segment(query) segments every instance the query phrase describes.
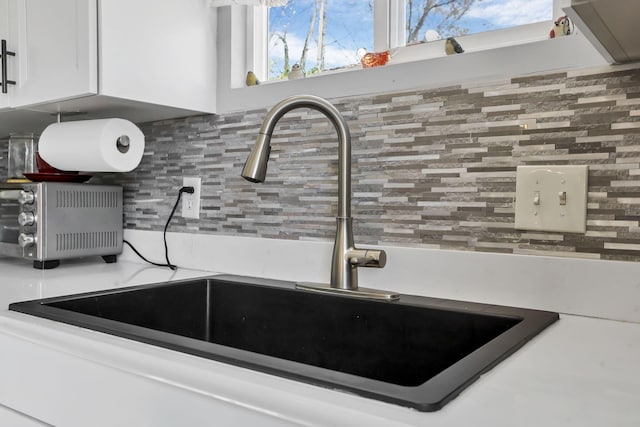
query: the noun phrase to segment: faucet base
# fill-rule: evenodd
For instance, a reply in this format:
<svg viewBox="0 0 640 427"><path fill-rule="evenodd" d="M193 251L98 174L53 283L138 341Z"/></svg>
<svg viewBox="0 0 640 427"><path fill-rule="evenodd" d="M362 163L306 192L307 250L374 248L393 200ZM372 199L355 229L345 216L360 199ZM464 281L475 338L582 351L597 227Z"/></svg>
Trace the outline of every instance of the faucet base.
<svg viewBox="0 0 640 427"><path fill-rule="evenodd" d="M400 294L393 292L382 290L363 288L359 288L355 290L348 289L334 288L326 284L316 283L302 282L300 283L296 283L295 287L302 290L314 292L345 296L357 298L393 301L400 299Z"/></svg>

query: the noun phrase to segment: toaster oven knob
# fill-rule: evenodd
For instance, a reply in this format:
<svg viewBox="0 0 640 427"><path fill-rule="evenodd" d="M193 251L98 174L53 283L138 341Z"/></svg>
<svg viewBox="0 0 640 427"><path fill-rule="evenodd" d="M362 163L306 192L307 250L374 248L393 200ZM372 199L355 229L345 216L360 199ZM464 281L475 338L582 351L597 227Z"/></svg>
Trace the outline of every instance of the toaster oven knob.
<svg viewBox="0 0 640 427"><path fill-rule="evenodd" d="M26 190L21 192L19 198L19 203L22 204L32 204L35 200L35 196L33 192L31 191Z"/></svg>
<svg viewBox="0 0 640 427"><path fill-rule="evenodd" d="M33 234L21 233L20 234L18 238L18 243L20 247L24 248L32 245L35 244L35 238Z"/></svg>
<svg viewBox="0 0 640 427"><path fill-rule="evenodd" d="M34 224L35 222L35 217L34 213L30 212L21 212L18 217L18 222L20 226L30 226Z"/></svg>

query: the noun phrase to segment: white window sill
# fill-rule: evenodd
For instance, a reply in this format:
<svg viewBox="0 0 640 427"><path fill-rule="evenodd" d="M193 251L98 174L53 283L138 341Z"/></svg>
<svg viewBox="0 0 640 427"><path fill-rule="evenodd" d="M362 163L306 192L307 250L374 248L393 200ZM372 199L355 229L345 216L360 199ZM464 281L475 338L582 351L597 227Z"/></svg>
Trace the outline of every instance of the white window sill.
<svg viewBox="0 0 640 427"><path fill-rule="evenodd" d="M607 63L594 47L578 32L570 36L536 41L486 50L474 50L473 44L468 45L464 54L449 56L434 53L431 58L422 48L423 59L415 60L412 56L411 47L407 48L387 65L370 69L351 68L290 81L281 81L249 87L232 88L232 82L236 84L244 79L246 67L239 61L231 42L219 44L218 60L220 65L217 95L219 114L270 107L290 95L311 94L330 99L379 93L398 92L443 87L460 84L474 84L511 79L516 76L536 74L552 71L585 68L606 65ZM231 19L223 16L219 23L219 32L231 34ZM432 48L441 52L442 47L436 42Z"/></svg>

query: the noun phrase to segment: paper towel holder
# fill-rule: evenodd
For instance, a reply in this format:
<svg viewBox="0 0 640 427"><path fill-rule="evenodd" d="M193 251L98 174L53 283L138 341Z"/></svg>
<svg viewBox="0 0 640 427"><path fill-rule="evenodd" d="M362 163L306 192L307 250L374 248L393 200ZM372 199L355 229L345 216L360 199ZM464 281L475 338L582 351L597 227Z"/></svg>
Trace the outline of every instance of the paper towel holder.
<svg viewBox="0 0 640 427"><path fill-rule="evenodd" d="M128 152L130 147L130 140L129 136L125 135L121 135L123 136L118 137L116 141L116 146L119 152L124 154Z"/></svg>
<svg viewBox="0 0 640 427"><path fill-rule="evenodd" d="M139 165L144 154L144 134L135 124L127 120L118 118L68 121L50 124L42 133L39 140L39 151L42 157L52 166L61 170L81 170L85 172L129 172Z"/></svg>

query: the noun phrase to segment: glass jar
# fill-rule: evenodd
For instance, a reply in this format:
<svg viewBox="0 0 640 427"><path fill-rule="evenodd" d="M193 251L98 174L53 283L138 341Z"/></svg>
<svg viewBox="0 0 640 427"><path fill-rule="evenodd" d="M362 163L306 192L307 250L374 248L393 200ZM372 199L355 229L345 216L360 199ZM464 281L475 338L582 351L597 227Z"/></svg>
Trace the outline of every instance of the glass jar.
<svg viewBox="0 0 640 427"><path fill-rule="evenodd" d="M25 179L24 173L33 173L37 171L35 160L36 144L34 134L30 133L22 134L10 134L8 146L8 180Z"/></svg>

